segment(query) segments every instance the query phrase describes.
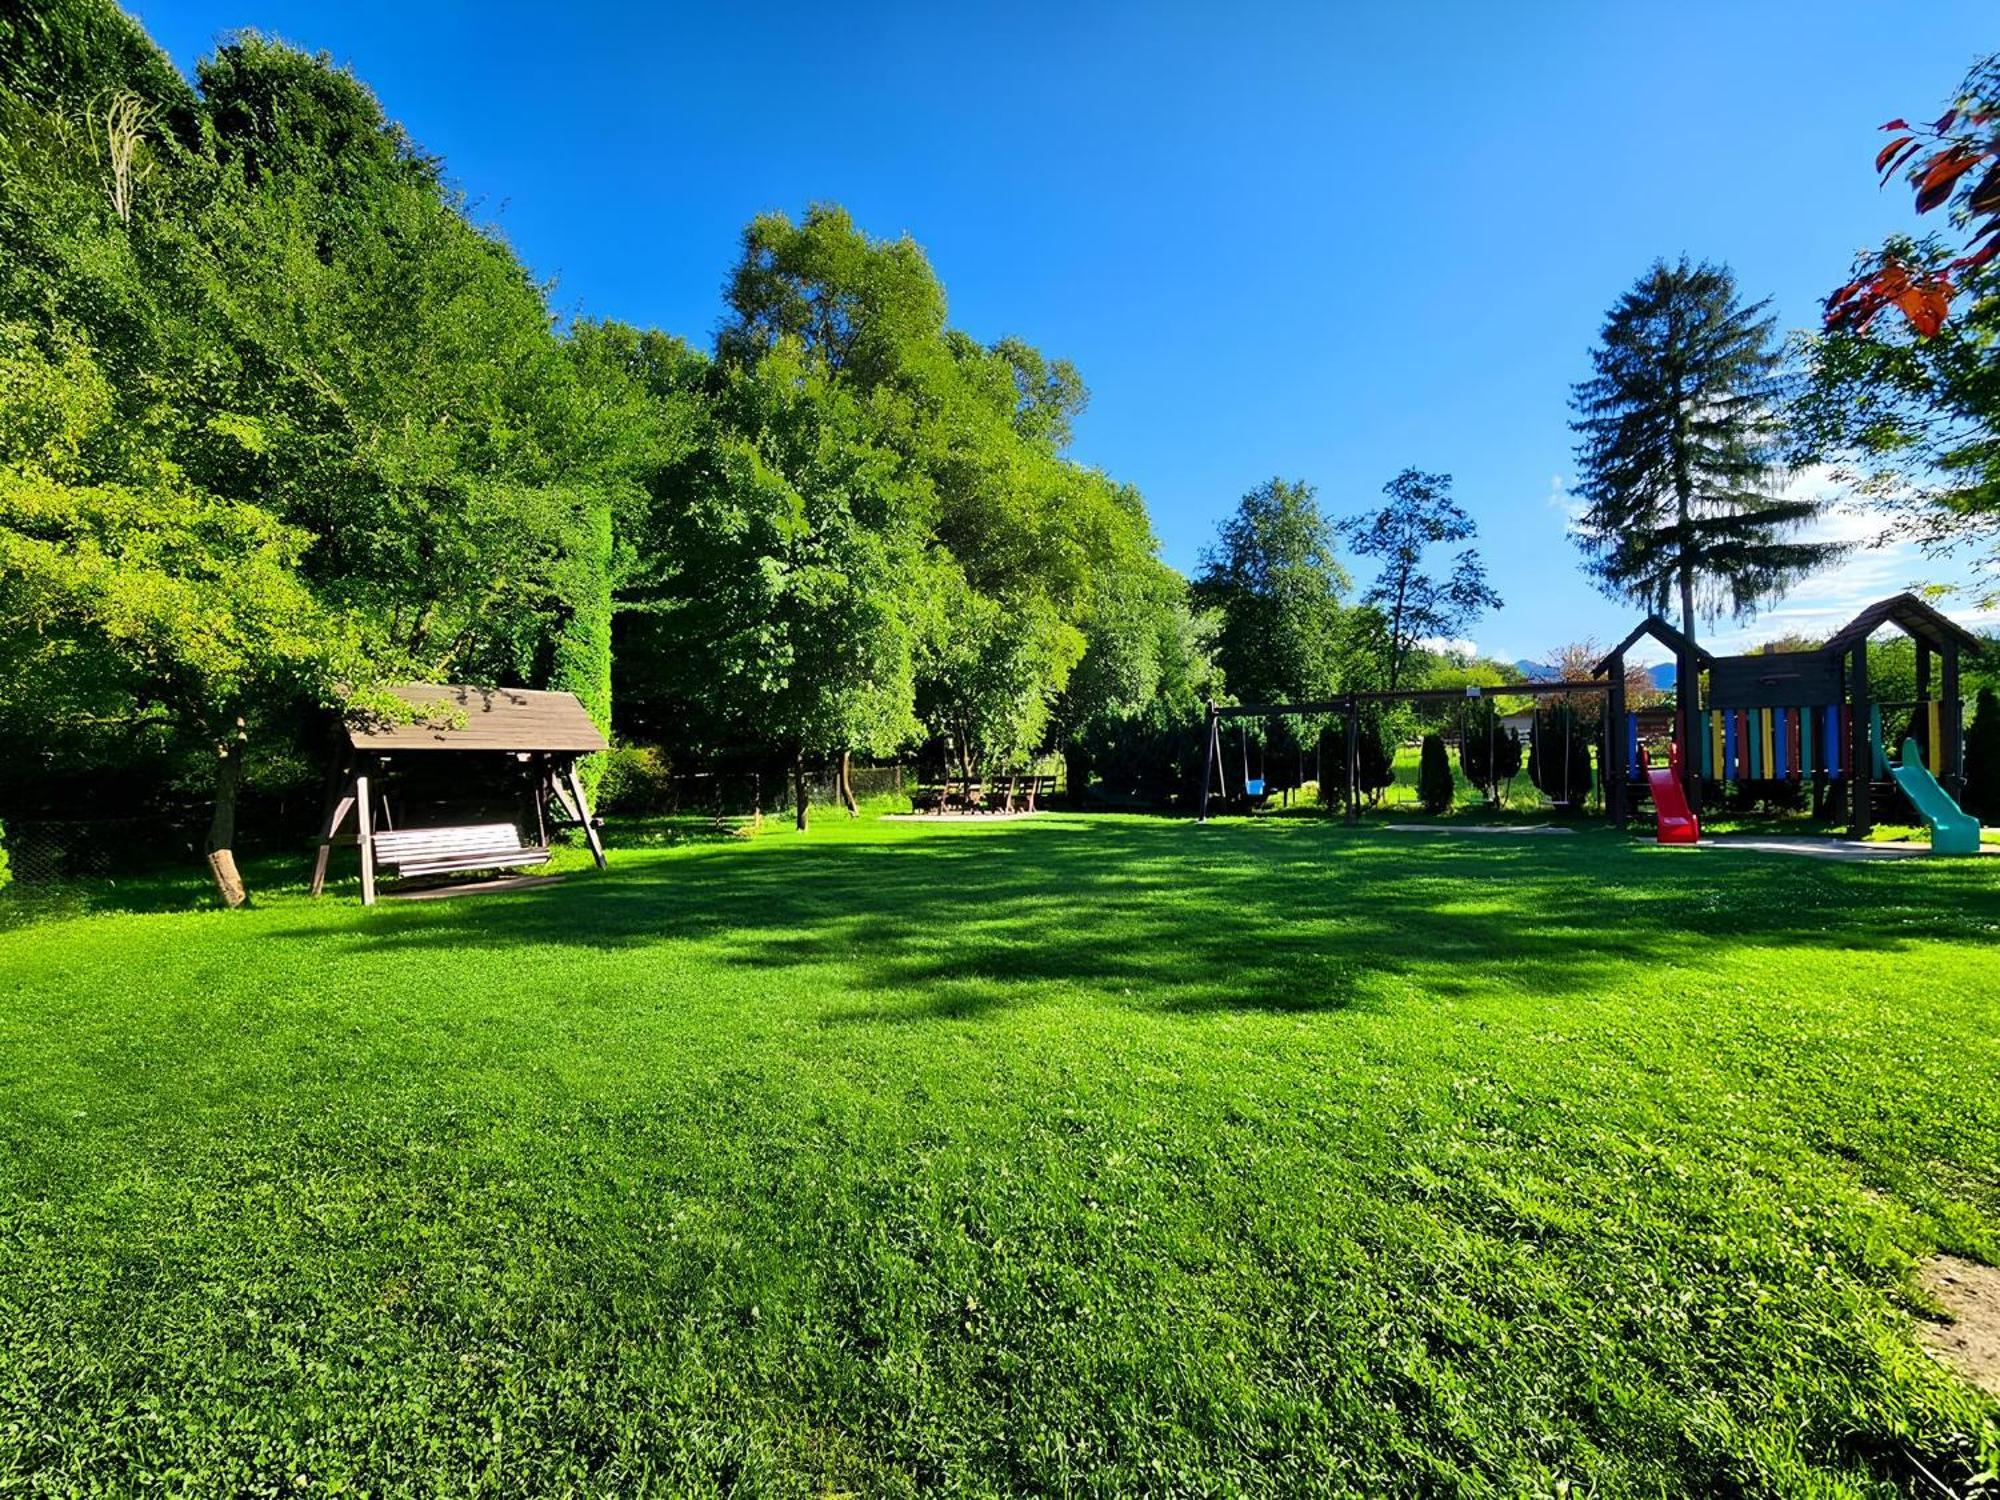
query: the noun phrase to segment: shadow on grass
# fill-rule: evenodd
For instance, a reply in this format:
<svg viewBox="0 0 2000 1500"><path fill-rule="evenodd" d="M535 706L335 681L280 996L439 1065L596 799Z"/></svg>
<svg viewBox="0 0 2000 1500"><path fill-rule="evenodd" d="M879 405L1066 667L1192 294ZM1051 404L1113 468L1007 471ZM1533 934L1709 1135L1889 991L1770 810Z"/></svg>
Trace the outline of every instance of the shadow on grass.
<svg viewBox="0 0 2000 1500"><path fill-rule="evenodd" d="M620 950L677 942L704 946L706 961L758 970L820 965L876 1000L831 1018L882 1021L977 1017L1032 990L1073 983L1148 1008L1195 1013L1239 1008L1316 1012L1381 1001L1406 980L1433 996L1483 996L1502 984L1545 994L1588 994L1635 966L1698 961L1704 946L1750 946L1839 951L1893 951L1928 936L2000 932L2000 883L1980 867L1946 863L1888 868L1779 859L1730 860L1649 847L1603 831L1548 838L1458 837L1288 823L1193 825L1187 822L1068 818L863 839L759 841L656 858L641 855L547 891L378 910L343 932L317 923L273 934L342 942L368 952L482 950L542 944Z"/></svg>

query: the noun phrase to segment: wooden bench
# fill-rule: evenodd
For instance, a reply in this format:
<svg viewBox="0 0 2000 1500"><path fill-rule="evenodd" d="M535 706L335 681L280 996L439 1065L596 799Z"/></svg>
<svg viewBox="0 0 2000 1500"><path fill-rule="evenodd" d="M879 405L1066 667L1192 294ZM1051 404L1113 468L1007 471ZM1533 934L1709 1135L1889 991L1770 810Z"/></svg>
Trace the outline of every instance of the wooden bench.
<svg viewBox="0 0 2000 1500"><path fill-rule="evenodd" d="M476 870L524 868L544 864L552 857L549 848L523 844L517 827L510 823L485 824L382 831L373 834L372 847L375 861L402 878Z"/></svg>

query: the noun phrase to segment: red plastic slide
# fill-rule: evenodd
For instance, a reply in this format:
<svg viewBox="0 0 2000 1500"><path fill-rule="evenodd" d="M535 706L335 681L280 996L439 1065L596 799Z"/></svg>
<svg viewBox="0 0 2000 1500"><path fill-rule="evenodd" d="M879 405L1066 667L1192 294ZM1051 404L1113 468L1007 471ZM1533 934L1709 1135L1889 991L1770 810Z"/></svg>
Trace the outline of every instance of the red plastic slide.
<svg viewBox="0 0 2000 1500"><path fill-rule="evenodd" d="M1693 845L1699 842L1699 822L1688 806L1680 781L1678 746L1670 753L1669 766L1653 767L1646 761L1645 752L1641 751L1642 762L1646 767L1646 775L1657 818L1657 842L1661 844Z"/></svg>

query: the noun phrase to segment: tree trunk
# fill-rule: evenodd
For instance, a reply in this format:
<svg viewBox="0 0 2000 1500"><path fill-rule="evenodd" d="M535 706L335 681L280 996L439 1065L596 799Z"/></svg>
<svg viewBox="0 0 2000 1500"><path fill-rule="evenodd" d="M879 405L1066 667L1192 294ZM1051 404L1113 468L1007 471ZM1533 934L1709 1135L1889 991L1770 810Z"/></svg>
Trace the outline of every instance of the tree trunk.
<svg viewBox="0 0 2000 1500"><path fill-rule="evenodd" d="M222 903L232 909L244 905L247 893L233 856L237 804L242 774L242 757L246 739L239 721L235 740L218 741L214 803L206 847L209 867Z"/></svg>
<svg viewBox="0 0 2000 1500"><path fill-rule="evenodd" d="M795 801L795 825L797 830L803 832L808 829L808 793L803 752L795 755L793 766L793 778Z"/></svg>
<svg viewBox="0 0 2000 1500"><path fill-rule="evenodd" d="M838 787L839 795L850 816L854 817L858 816L858 804L853 790L851 778L851 751L842 750L838 764Z"/></svg>

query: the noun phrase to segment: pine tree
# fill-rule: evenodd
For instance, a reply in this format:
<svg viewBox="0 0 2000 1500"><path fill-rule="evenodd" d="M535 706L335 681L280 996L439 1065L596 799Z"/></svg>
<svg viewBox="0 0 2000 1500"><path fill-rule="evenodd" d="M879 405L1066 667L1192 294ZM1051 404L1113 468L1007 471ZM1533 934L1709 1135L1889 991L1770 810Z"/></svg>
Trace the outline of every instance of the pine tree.
<svg viewBox="0 0 2000 1500"><path fill-rule="evenodd" d="M1726 266L1656 263L1611 310L1592 356L1596 375L1572 389L1583 512L1572 530L1604 592L1669 615L1677 609L1681 630L1694 640L1698 618L1745 617L1842 553L1841 545L1797 539L1797 532L1820 512L1820 502L1782 497L1782 356L1767 303L1741 304Z"/></svg>

